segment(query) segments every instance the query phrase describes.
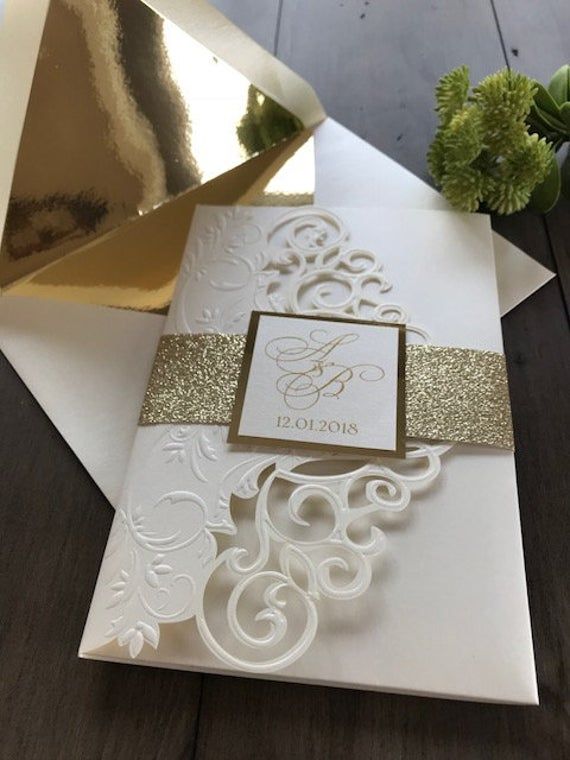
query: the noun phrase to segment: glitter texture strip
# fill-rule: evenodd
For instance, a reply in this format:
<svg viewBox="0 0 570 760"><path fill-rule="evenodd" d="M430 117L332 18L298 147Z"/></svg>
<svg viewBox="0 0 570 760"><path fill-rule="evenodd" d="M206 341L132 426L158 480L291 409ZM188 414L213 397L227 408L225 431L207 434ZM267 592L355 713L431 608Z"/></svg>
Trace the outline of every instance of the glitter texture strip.
<svg viewBox="0 0 570 760"><path fill-rule="evenodd" d="M513 450L513 437L506 367L503 355L492 351L420 345L407 345L406 350L406 437L490 445ZM245 335L223 334L196 334L192 335L166 335L161 338L139 419L139 425L164 424L210 424L229 425L233 408L246 339Z"/></svg>
<svg viewBox="0 0 570 760"><path fill-rule="evenodd" d="M139 425L178 423L183 424L229 424L235 397L245 344L246 336L234 334L183 334L179 335L165 335L161 337L139 419Z"/></svg>
<svg viewBox="0 0 570 760"><path fill-rule="evenodd" d="M507 374L504 355L495 352L461 348L426 345L408 345L406 351L406 437L451 441L489 445L513 450L514 446Z"/></svg>

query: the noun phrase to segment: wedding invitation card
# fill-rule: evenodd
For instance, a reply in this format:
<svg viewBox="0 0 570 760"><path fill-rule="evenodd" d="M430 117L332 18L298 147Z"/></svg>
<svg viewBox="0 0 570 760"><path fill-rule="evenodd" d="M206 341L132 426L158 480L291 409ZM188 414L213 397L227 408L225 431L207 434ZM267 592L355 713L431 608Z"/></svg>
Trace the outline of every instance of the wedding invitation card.
<svg viewBox="0 0 570 760"><path fill-rule="evenodd" d="M489 220L481 215L374 208L230 208L201 206L196 210L175 293L146 392L132 454L79 653L86 657L352 687L495 701L536 702L536 688L519 525L509 406Z"/></svg>

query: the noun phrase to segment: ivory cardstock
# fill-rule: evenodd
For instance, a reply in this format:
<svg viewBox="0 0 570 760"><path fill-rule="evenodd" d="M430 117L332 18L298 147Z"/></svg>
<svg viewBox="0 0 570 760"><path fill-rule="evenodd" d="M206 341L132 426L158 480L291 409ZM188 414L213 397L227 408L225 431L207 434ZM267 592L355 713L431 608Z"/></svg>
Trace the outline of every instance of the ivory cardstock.
<svg viewBox="0 0 570 760"><path fill-rule="evenodd" d="M537 698L518 512L513 454L498 449L408 441L406 460L227 444L227 426L164 425L139 427L80 650L80 656L315 683L462 698L533 703ZM252 310L346 317L406 324L407 342L503 351L489 220L485 216L395 209L245 208L200 207L195 215L165 333L245 333Z"/></svg>

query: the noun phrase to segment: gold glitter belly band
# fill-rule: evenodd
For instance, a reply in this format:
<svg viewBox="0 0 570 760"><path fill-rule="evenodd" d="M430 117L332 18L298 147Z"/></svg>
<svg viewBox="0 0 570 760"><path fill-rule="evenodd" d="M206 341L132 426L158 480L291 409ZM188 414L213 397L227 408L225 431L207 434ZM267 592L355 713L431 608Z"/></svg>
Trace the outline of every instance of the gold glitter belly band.
<svg viewBox="0 0 570 760"><path fill-rule="evenodd" d="M405 373L405 413L407 437L488 445L512 450L514 446L505 358L502 354L493 351L429 345L407 345L406 350ZM196 424L229 425L234 404L246 339L246 335L228 334L181 334L161 336L139 420L140 425L167 424Z"/></svg>

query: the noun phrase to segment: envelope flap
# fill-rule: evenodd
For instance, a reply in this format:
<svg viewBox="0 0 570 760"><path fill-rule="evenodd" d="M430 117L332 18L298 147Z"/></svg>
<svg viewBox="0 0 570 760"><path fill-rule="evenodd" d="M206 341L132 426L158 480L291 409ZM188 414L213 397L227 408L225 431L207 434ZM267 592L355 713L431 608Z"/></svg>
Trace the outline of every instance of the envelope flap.
<svg viewBox="0 0 570 760"><path fill-rule="evenodd" d="M233 27L222 15L200 0L185 4L184 13L172 3L164 3L185 29L139 0L95 0L87 4L76 0L50 0L13 178L0 261L0 286L12 285L138 218L218 177L299 134L324 114L311 88ZM260 89L251 78L254 71L260 71L259 81L268 91ZM232 63L240 61L240 72Z"/></svg>
<svg viewBox="0 0 570 760"><path fill-rule="evenodd" d="M174 23L220 58L233 67L267 95L295 115L307 126L314 126L322 121L326 116L324 109L311 85L305 80L272 55L231 22L217 9L204 0L182 3L177 0L144 0L148 6L152 7L165 18Z"/></svg>

